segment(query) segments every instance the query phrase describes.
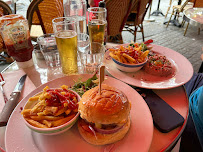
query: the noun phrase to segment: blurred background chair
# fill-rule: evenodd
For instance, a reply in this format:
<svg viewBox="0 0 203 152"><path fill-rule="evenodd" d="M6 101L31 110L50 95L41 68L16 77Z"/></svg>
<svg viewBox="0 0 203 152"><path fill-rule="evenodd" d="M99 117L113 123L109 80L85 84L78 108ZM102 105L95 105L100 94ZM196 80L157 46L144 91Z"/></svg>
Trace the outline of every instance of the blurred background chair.
<svg viewBox="0 0 203 152"><path fill-rule="evenodd" d="M59 17L63 17L64 13L63 2L63 0L33 0L30 4L27 11L27 18L29 26L31 38L32 40L36 41L37 37L41 35L49 33L53 33L52 23L52 19Z"/></svg>
<svg viewBox="0 0 203 152"><path fill-rule="evenodd" d="M144 42L144 31L143 24L144 18L147 12L147 11L151 4L152 0L134 0L132 6L130 13L130 15L129 15L124 27L124 31L128 31L132 33L133 35L134 33L134 41L136 41L136 36L137 32L141 32L142 34L142 38Z"/></svg>
<svg viewBox="0 0 203 152"><path fill-rule="evenodd" d="M0 33L0 54L1 52L0 57L0 63L9 63L13 62L13 59L9 56L8 55L6 52L6 49L4 44L3 39ZM3 1L0 0L0 17L6 15L12 14L12 11L8 4Z"/></svg>
<svg viewBox="0 0 203 152"><path fill-rule="evenodd" d="M123 41L121 33L123 29L125 23L130 12L131 4L132 4L132 0L105 0L107 12L107 42L122 43L123 43Z"/></svg>
<svg viewBox="0 0 203 152"><path fill-rule="evenodd" d="M193 2L192 1L194 0L187 0L182 3L183 4L178 5L174 5L173 8L170 18L167 24L166 29L168 27L173 15L174 15L174 19L177 19L177 22L180 15L180 13L181 13L185 10L193 7Z"/></svg>
<svg viewBox="0 0 203 152"><path fill-rule="evenodd" d="M203 0L194 0L194 7L203 7Z"/></svg>

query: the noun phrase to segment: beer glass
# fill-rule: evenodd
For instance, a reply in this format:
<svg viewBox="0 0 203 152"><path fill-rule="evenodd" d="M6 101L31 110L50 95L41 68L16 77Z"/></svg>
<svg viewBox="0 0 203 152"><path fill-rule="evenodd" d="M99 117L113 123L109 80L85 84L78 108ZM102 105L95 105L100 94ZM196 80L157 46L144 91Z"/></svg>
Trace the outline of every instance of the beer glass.
<svg viewBox="0 0 203 152"><path fill-rule="evenodd" d="M106 25L107 24L106 17L106 9L101 7L90 7L92 8L88 8L88 30L90 38L90 43L95 42L99 43L104 44L104 40Z"/></svg>
<svg viewBox="0 0 203 152"><path fill-rule="evenodd" d="M55 35L56 42L59 53L62 69L63 73L69 75L78 73L77 58L77 40L76 23L76 19L75 19L71 17L61 17L53 19L52 24L53 22L53 28Z"/></svg>

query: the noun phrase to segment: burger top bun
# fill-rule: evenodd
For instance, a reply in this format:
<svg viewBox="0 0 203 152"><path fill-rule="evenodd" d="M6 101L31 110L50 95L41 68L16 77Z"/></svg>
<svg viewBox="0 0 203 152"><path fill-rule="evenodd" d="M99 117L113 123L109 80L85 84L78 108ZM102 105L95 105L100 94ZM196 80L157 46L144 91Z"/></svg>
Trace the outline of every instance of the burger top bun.
<svg viewBox="0 0 203 152"><path fill-rule="evenodd" d="M101 96L99 93L99 88L98 86L94 88L89 90L83 94L82 98L79 103L79 110L81 118L85 119L86 121L94 123L107 124L117 123L122 122L122 121L127 119L129 115L130 111L130 104L125 94L119 90L113 87L103 84L101 88Z"/></svg>

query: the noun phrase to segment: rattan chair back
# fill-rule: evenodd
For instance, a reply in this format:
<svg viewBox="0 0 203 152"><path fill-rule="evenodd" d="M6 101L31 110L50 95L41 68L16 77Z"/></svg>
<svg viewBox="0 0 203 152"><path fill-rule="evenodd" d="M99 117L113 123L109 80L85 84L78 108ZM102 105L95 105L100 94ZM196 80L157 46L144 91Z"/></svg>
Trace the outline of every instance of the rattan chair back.
<svg viewBox="0 0 203 152"><path fill-rule="evenodd" d="M144 42L144 36L143 21L148 9L150 6L152 2L152 0L134 0L134 2L132 6L134 6L131 9L131 13L136 13L136 15L134 19L135 20L130 20L126 21L125 26L125 27L124 31L128 31L132 33L133 35L134 33L134 41L136 41L136 36L137 32L141 32L142 34L142 38ZM134 29L130 27L134 26Z"/></svg>
<svg viewBox="0 0 203 152"><path fill-rule="evenodd" d="M51 33L53 33L52 20L53 19L59 17L63 17L64 12L63 5L63 0L33 0L30 4L27 11L27 18L29 26L29 29L31 29L31 26L34 25L41 25L41 27L43 31L44 34Z"/></svg>
<svg viewBox="0 0 203 152"><path fill-rule="evenodd" d="M0 17L4 15L7 15L12 14L12 11L8 4L3 1L0 0ZM4 51L3 50L4 45L2 36L1 35L0 33L0 52Z"/></svg>
<svg viewBox="0 0 203 152"><path fill-rule="evenodd" d="M194 0L194 7L203 7L203 0Z"/></svg>
<svg viewBox="0 0 203 152"><path fill-rule="evenodd" d="M110 42L123 43L122 37L121 33L125 23L127 19L128 14L129 14L132 2L132 0L105 0L106 4L107 14L107 27L108 41ZM110 38L114 38L116 37L118 41L118 42L115 41Z"/></svg>
<svg viewBox="0 0 203 152"><path fill-rule="evenodd" d="M145 16L150 5L152 1L153 0L139 0L138 3L138 7L136 16L135 25L138 25L143 23L144 19Z"/></svg>

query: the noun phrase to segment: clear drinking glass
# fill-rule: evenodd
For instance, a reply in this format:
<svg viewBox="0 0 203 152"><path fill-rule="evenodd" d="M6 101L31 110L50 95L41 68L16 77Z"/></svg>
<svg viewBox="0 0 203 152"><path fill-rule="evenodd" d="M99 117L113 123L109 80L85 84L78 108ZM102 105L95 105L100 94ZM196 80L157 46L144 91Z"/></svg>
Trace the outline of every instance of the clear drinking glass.
<svg viewBox="0 0 203 152"><path fill-rule="evenodd" d="M79 33L77 37L78 41L78 49L82 52L84 52L90 49L90 44L89 35L83 33Z"/></svg>
<svg viewBox="0 0 203 152"><path fill-rule="evenodd" d="M90 38L90 42L92 43L93 42L97 42L103 44L104 44L105 31L107 22L106 19L106 8L96 7L90 7L92 8L88 8L88 30Z"/></svg>
<svg viewBox="0 0 203 152"><path fill-rule="evenodd" d="M77 40L76 23L76 19L75 19L71 17L61 17L53 19L53 28L55 35L57 46L59 53L62 69L63 73L69 75L78 73L77 58Z"/></svg>
<svg viewBox="0 0 203 152"><path fill-rule="evenodd" d="M77 33L87 33L87 29L86 16L86 11L87 7L86 0L63 0L64 8L64 13L66 17L70 17L70 16L75 18L77 21Z"/></svg>
<svg viewBox="0 0 203 152"><path fill-rule="evenodd" d="M89 49L83 50L78 49L78 52L82 66L82 71L83 69L82 73L88 73L92 74L96 72L97 71L98 71L99 66L102 64L105 51L105 49L104 45L101 44L96 42L92 42L94 43L91 43Z"/></svg>
<svg viewBox="0 0 203 152"><path fill-rule="evenodd" d="M49 67L53 67L60 66L60 61L59 54L56 43L55 36L54 34L45 34L43 35L39 37L38 37L37 41L40 47L40 49L45 59L46 63Z"/></svg>

